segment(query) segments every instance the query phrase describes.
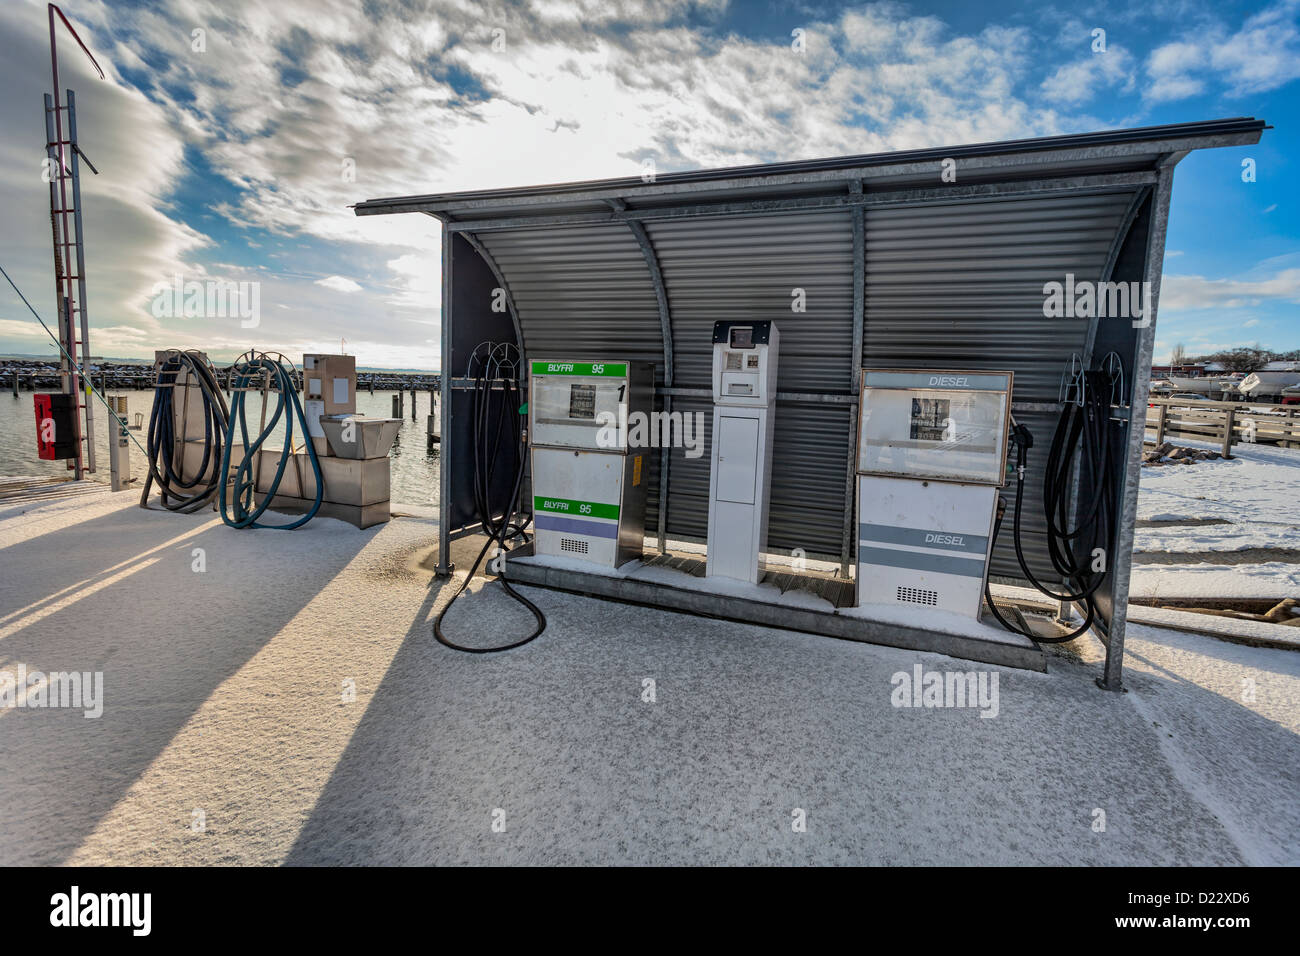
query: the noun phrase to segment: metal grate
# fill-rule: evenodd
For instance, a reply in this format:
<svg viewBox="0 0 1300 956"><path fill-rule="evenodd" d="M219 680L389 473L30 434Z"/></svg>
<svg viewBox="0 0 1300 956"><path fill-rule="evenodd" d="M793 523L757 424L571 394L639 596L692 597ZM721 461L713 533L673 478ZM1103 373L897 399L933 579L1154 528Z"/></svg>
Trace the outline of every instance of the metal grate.
<svg viewBox="0 0 1300 956"><path fill-rule="evenodd" d="M566 552L577 553L586 555L588 552L588 542L584 540L561 538L560 547L562 552Z"/></svg>
<svg viewBox="0 0 1300 956"><path fill-rule="evenodd" d="M938 596L937 591L899 586L896 590L896 599L900 602L912 603L933 606L937 605Z"/></svg>

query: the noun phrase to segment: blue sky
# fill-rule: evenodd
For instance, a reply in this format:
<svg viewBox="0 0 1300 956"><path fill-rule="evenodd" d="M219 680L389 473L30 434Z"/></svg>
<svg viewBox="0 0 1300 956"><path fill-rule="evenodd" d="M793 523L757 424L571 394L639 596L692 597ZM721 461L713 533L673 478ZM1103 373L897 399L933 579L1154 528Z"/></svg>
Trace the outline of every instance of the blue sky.
<svg viewBox="0 0 1300 956"><path fill-rule="evenodd" d="M995 140L1246 115L1272 123L1257 147L1199 151L1182 162L1176 174L1156 350L1161 359L1179 342L1191 353L1257 342L1278 349L1300 348L1300 255L1295 164L1300 77L1300 0L1272 3L1145 2L1138 4L800 4L617 0L484 4L458 0L92 1L61 4L110 76L99 82L69 39L59 37L65 84L78 90L82 146L103 172L85 183L90 308L96 354L141 357L161 345L205 345L223 359L255 342L291 353L337 348L340 338L369 365L437 368L439 240L434 221L416 216L356 219L347 204L378 196L639 174L648 157L660 171ZM0 202L13 213L0 240L0 259L46 317L52 315L47 189L38 174L43 141L39 95L50 85L44 3L8 0L0 11L0 171ZM231 319L168 319L151 313L154 289L176 277L259 281L262 324L250 332ZM0 353L52 351L39 328L8 293L0 296ZM1245 158L1255 160L1255 182L1241 181ZM794 30L803 30L804 52L791 50ZM1105 30L1105 52L1094 50L1096 29Z"/></svg>

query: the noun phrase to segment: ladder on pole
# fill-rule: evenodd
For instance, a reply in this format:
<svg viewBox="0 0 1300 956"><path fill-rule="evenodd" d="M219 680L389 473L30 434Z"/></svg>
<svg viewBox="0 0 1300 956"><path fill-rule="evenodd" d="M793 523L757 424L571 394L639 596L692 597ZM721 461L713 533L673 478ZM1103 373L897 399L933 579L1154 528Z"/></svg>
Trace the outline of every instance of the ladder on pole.
<svg viewBox="0 0 1300 956"><path fill-rule="evenodd" d="M90 375L89 321L86 304L86 269L79 167L83 158L93 174L99 173L77 144L75 95L71 89L66 90L66 107L59 102L59 77L56 40L56 14L90 60L102 80L105 74L60 9L53 3L48 4L53 94L44 94L47 157L59 334L61 348L60 365L63 392L74 396L76 455L67 465L78 480L95 471L94 415L89 399L91 382L82 382L81 370Z"/></svg>
<svg viewBox="0 0 1300 956"><path fill-rule="evenodd" d="M48 168L50 172L51 218L55 258L56 298L59 310L59 335L65 354L60 356L63 391L74 396L77 410L77 456L69 464L77 479L96 471L94 417L88 399L89 382L83 382L78 366L89 374L91 354L86 296L85 254L80 183L80 151L77 146L74 92L68 89L66 107L56 107L52 95L45 94ZM67 113L67 140L61 137L60 111ZM76 357L76 365L68 360L69 355Z"/></svg>

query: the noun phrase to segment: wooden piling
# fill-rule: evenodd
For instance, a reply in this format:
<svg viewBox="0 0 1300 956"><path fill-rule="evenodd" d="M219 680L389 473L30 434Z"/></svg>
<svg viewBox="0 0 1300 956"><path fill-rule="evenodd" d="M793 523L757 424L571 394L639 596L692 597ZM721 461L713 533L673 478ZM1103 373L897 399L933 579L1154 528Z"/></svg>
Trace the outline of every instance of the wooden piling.
<svg viewBox="0 0 1300 956"><path fill-rule="evenodd" d="M1236 407L1230 407L1225 410L1226 418L1221 452L1223 459L1228 459L1232 458L1231 449L1233 442L1233 432L1235 421Z"/></svg>

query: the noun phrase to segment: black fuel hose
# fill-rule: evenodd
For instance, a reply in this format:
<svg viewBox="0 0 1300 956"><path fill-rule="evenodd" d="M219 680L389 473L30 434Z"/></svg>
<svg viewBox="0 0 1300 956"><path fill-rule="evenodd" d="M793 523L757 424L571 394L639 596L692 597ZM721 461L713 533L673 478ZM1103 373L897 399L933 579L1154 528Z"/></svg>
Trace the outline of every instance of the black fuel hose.
<svg viewBox="0 0 1300 956"><path fill-rule="evenodd" d="M514 345L483 343L471 356L467 376L473 380L471 421L474 452L473 488L476 514L488 538L459 587L435 618L433 632L436 639L446 647L468 653L496 653L521 647L541 635L548 625L545 615L533 602L512 588L506 577L504 554L507 542L517 538L527 541L528 518L517 511L527 460L527 445L522 420L526 407L519 371L522 362ZM442 632L443 619L452 605L466 589L489 551L495 545L501 558L498 578L507 594L531 611L538 625L528 636L503 645L484 647L463 646L452 641ZM514 467L508 500L496 501L492 497L493 480L501 464L501 457L510 452Z"/></svg>
<svg viewBox="0 0 1300 956"><path fill-rule="evenodd" d="M157 482L162 506L171 511L186 513L196 511L214 499L222 483L221 460L229 413L224 395L218 382L216 370L208 360L197 351L170 350L159 362L146 445L149 472L140 497L140 507L147 509L151 487ZM181 408L185 408L185 401L202 401L204 426L203 455L200 465L189 480L183 479L184 463L175 461L175 419L177 380L183 370L188 373Z"/></svg>
<svg viewBox="0 0 1300 956"><path fill-rule="evenodd" d="M1086 372L1083 402L1067 402L1059 418L1045 465L1043 483L1044 512L1047 522L1047 552L1054 570L1062 576L1063 590L1054 590L1041 582L1030 569L1024 553L1022 531L1023 491L1032 436L1025 427L1014 423L1011 440L1017 451L1013 538L1017 561L1026 579L1040 592L1058 601L1082 603L1085 613L1083 624L1069 634L1047 638L1006 620L997 610L986 578L985 597L992 613L1005 628L1040 643L1066 643L1087 631L1099 615L1094 596L1107 576L1114 534L1114 515L1119 495L1111 435L1111 398L1116 380L1114 372L1102 367ZM1069 507L1076 463L1079 469L1080 482L1095 489L1095 496L1076 514L1074 527L1070 527ZM996 543L1003 521L1005 504L1000 497L990 550ZM1099 551L1104 561L1094 570L1094 557Z"/></svg>

